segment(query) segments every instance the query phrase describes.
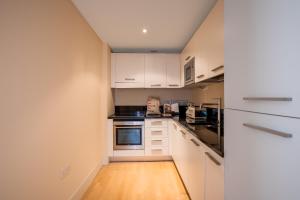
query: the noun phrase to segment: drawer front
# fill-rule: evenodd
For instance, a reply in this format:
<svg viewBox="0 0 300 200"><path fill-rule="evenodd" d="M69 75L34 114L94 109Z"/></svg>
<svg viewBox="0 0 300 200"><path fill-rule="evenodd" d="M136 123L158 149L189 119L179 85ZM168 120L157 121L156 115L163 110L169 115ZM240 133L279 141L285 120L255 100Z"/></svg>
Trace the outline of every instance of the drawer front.
<svg viewBox="0 0 300 200"><path fill-rule="evenodd" d="M145 155L152 156L160 156L169 155L169 152L168 147L148 147L150 148L146 148L145 151Z"/></svg>
<svg viewBox="0 0 300 200"><path fill-rule="evenodd" d="M300 119L275 116L245 112L229 110L225 110L225 193L226 199L235 200L265 200L269 199L276 200L284 200L282 199L296 200L300 199L300 195L299 191L300 185L299 179L300 159L299 155L300 149Z"/></svg>
<svg viewBox="0 0 300 200"><path fill-rule="evenodd" d="M167 127L168 125L168 123L166 119L146 119L145 122L145 126L148 127Z"/></svg>
<svg viewBox="0 0 300 200"><path fill-rule="evenodd" d="M145 135L145 137L168 137L168 133L167 128L146 128Z"/></svg>
<svg viewBox="0 0 300 200"><path fill-rule="evenodd" d="M157 146L159 147L164 146L168 146L169 144L168 138L160 137L153 137L151 138L146 138L145 141L145 146L149 147L153 147Z"/></svg>

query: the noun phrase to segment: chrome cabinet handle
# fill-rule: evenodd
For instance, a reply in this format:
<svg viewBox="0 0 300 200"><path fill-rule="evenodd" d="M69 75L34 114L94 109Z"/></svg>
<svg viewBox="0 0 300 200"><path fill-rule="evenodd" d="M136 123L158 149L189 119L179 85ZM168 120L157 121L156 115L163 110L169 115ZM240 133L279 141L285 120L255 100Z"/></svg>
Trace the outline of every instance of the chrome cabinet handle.
<svg viewBox="0 0 300 200"><path fill-rule="evenodd" d="M292 98L290 97L243 97L243 100L248 100L252 101L250 100L257 101L292 101Z"/></svg>
<svg viewBox="0 0 300 200"><path fill-rule="evenodd" d="M134 78L125 78L126 81L134 81L136 79Z"/></svg>
<svg viewBox="0 0 300 200"><path fill-rule="evenodd" d="M213 72L217 71L225 67L222 65L220 66L219 66L211 70Z"/></svg>
<svg viewBox="0 0 300 200"><path fill-rule="evenodd" d="M200 146L201 145L194 140L195 139L190 139L196 146Z"/></svg>
<svg viewBox="0 0 300 200"><path fill-rule="evenodd" d="M204 74L200 74L202 75L198 75L197 78L199 79L205 76Z"/></svg>
<svg viewBox="0 0 300 200"><path fill-rule="evenodd" d="M176 84L170 84L167 86L174 87L178 87L180 85Z"/></svg>
<svg viewBox="0 0 300 200"><path fill-rule="evenodd" d="M220 162L211 155L209 154L211 153L206 152L205 153L216 165L220 166L222 164Z"/></svg>
<svg viewBox="0 0 300 200"><path fill-rule="evenodd" d="M161 86L161 84L152 84L151 87L157 87Z"/></svg>
<svg viewBox="0 0 300 200"><path fill-rule="evenodd" d="M275 135L287 138L291 138L293 136L292 134L279 131L264 127L251 124L247 123L243 123L243 126L257 130L269 133Z"/></svg>
<svg viewBox="0 0 300 200"><path fill-rule="evenodd" d="M177 127L174 123L173 126L176 131L177 129Z"/></svg>

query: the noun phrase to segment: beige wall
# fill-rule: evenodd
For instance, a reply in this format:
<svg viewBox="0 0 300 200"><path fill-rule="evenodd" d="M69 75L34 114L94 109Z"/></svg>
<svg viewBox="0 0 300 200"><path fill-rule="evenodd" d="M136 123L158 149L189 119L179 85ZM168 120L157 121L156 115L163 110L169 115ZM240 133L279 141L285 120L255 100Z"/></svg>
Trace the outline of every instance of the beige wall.
<svg viewBox="0 0 300 200"><path fill-rule="evenodd" d="M161 103L166 100L191 100L192 96L192 89L114 89L114 94L115 104L118 105L146 105L146 103L148 96L153 96L160 97Z"/></svg>
<svg viewBox="0 0 300 200"><path fill-rule="evenodd" d="M104 157L105 141L104 135L106 114L111 112L111 93L108 84L107 75L110 70L106 68L109 61L109 48L96 35L87 24L69 0L45 0L41 1L31 0L2 0L0 6L0 124L0 199L63 200L70 198L84 180L97 166ZM65 178L61 180L61 170L69 165L71 169Z"/></svg>
<svg viewBox="0 0 300 200"><path fill-rule="evenodd" d="M224 84L223 82L221 83L215 83L211 84L204 88L197 88L193 89L192 96L192 102L193 102L197 105L199 105L201 103L211 103L216 101L212 99L215 98L221 98L222 108L224 107Z"/></svg>

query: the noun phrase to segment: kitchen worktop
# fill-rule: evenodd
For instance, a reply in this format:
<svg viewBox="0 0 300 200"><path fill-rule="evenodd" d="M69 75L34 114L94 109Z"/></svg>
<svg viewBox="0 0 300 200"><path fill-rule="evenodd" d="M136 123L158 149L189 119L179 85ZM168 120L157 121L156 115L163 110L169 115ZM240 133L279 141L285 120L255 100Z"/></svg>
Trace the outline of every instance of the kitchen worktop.
<svg viewBox="0 0 300 200"><path fill-rule="evenodd" d="M198 139L213 150L218 154L223 157L224 157L224 131L222 127L221 130L221 145L218 145L217 142L218 140L217 127L210 124L211 123L195 124L191 124L187 123L185 118L175 117L171 118L176 122L183 127Z"/></svg>
<svg viewBox="0 0 300 200"><path fill-rule="evenodd" d="M220 145L218 145L218 130L215 124L216 120L216 113L211 110L208 118L206 122L199 123L195 124L187 123L186 119L185 112L179 112L182 114L168 117L165 117L161 115L150 116L146 116L145 107L141 106L120 106L115 108L116 113L108 117L108 119L112 119L116 121L143 121L146 119L172 119L179 125L188 131L192 134L198 139L218 154L223 157L224 155L224 139L223 116L223 110L221 113L221 127L220 132L221 134ZM182 108L183 110L186 108Z"/></svg>

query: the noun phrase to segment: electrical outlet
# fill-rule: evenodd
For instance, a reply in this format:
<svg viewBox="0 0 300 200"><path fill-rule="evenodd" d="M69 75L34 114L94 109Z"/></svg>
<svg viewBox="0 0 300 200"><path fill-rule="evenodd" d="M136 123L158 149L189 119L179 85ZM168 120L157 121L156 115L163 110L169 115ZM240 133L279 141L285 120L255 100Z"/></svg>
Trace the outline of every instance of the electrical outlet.
<svg viewBox="0 0 300 200"><path fill-rule="evenodd" d="M60 175L60 180L63 180L64 179L70 174L71 168L70 164L67 164L67 165L62 168L61 168L60 173L59 177Z"/></svg>

